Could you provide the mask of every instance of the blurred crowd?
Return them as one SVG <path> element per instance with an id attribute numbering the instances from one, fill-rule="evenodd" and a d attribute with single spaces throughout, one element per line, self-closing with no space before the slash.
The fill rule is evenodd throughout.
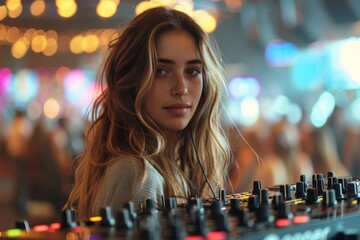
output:
<path id="1" fill-rule="evenodd" d="M 337 176 L 341 177 L 350 175 L 356 177 L 360 175 L 360 132 L 358 128 L 347 125 L 342 120 L 340 109 L 336 110 L 330 120 L 323 126 L 319 128 L 313 127 L 304 120 L 296 125 L 289 123 L 286 118 L 272 124 L 260 120 L 251 127 L 233 126 L 228 129 L 230 142 L 233 149 L 234 162 L 230 170 L 229 185 L 228 193 L 242 192 L 251 190 L 253 180 L 259 180 L 266 186 L 289 183 L 295 183 L 300 180 L 300 175 L 304 173 L 309 180 L 314 173 L 321 173 L 325 174 L 329 171 L 334 171 Z M 52 210 L 52 214 L 58 215 L 68 195 L 73 183 L 74 171 L 73 161 L 81 152 L 81 148 L 74 146 L 74 140 L 83 139 L 82 129 L 71 129 L 71 119 L 60 118 L 50 124 L 42 118 L 32 122 L 23 111 L 15 111 L 11 121 L 6 122 L 0 119 L 0 190 L 0 204 L 8 203 L 14 205 L 17 211 L 28 215 L 40 211 L 36 204 L 45 203 L 49 205 Z"/>
<path id="2" fill-rule="evenodd" d="M 333 171 L 338 177 L 345 177 L 347 176 L 360 177 L 360 128 L 357 126 L 353 126 L 344 122 L 343 114 L 341 108 L 336 108 L 329 120 L 322 127 L 315 127 L 308 122 L 305 118 L 298 124 L 292 124 L 285 118 L 275 123 L 270 123 L 263 121 L 258 121 L 255 125 L 250 128 L 243 128 L 239 127 L 229 130 L 229 136 L 232 147 L 235 160 L 230 170 L 230 182 L 228 191 L 233 192 L 242 192 L 252 190 L 252 185 L 253 181 L 258 180 L 262 181 L 263 186 L 269 186 L 289 183 L 293 184 L 300 181 L 300 175 L 305 175 L 307 180 L 311 180 L 312 175 L 316 173 L 321 173 L 325 176 L 329 171 Z"/>
<path id="3" fill-rule="evenodd" d="M 66 200 L 72 186 L 74 173 L 74 169 L 72 165 L 73 160 L 79 153 L 74 146 L 74 139 L 81 137 L 82 131 L 73 131 L 70 127 L 71 120 L 67 118 L 60 118 L 50 122 L 44 118 L 40 118 L 35 121 L 29 119 L 25 112 L 20 110 L 16 110 L 11 121 L 5 122 L 3 118 L 0 123 L 0 186 L 1 184 L 0 204 L 9 204 L 14 208 L 19 216 L 42 215 L 48 216 L 58 214 Z"/>

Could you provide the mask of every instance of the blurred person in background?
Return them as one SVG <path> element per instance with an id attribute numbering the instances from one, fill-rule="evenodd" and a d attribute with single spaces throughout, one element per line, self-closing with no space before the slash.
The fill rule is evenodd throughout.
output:
<path id="1" fill-rule="evenodd" d="M 57 160 L 57 154 L 58 150 L 53 138 L 45 124 L 44 119 L 39 118 L 35 123 L 33 134 L 31 136 L 28 144 L 27 155 L 28 160 L 26 166 L 28 173 L 27 179 L 29 187 L 29 200 L 33 203 L 46 204 L 50 204 L 49 213 L 46 215 L 50 215 L 56 211 L 60 211 L 61 207 L 64 202 L 64 197 L 61 190 L 62 188 L 60 167 Z"/>
<path id="2" fill-rule="evenodd" d="M 6 140 L 6 151 L 15 169 L 15 178 L 16 182 L 15 193 L 15 201 L 17 210 L 23 213 L 27 213 L 27 205 L 29 194 L 29 188 L 27 180 L 27 174 L 26 168 L 27 160 L 27 154 L 29 139 L 32 133 L 33 129 L 33 123 L 27 118 L 26 113 L 22 110 L 16 110 L 14 117 L 10 123 L 8 130 L 5 136 Z"/>
<path id="3" fill-rule="evenodd" d="M 259 172 L 257 173 L 258 179 L 254 179 L 262 181 L 263 185 L 268 187 L 273 185 L 286 184 L 293 184 L 300 180 L 300 175 L 304 174 L 310 177 L 314 171 L 311 158 L 303 151 L 300 145 L 300 138 L 298 126 L 290 123 L 285 117 L 274 123 L 266 123 L 268 133 L 262 133 L 263 137 L 260 139 L 261 151 L 261 163 L 259 167 Z"/>
<path id="4" fill-rule="evenodd" d="M 340 159 L 336 142 L 336 137 L 333 131 L 329 126 L 326 124 L 319 128 L 308 126 L 302 128 L 302 137 L 301 144 L 306 153 L 311 157 L 313 164 L 315 173 L 320 173 L 327 174 L 328 171 L 334 171 L 337 176 L 342 177 L 350 176 L 350 172 Z"/>

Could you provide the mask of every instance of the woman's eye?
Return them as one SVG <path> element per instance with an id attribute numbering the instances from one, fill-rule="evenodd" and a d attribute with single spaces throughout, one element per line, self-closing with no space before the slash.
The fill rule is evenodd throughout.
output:
<path id="1" fill-rule="evenodd" d="M 166 71 L 166 70 L 162 68 L 158 68 L 157 70 L 156 68 L 156 76 L 164 76 L 168 75 L 168 71 Z"/>
<path id="2" fill-rule="evenodd" d="M 188 69 L 186 72 L 187 75 L 195 76 L 201 74 L 201 70 L 196 68 L 191 68 L 193 69 Z"/>

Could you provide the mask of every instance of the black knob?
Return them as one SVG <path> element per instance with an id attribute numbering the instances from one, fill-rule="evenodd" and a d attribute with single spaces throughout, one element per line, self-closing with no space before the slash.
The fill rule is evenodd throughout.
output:
<path id="1" fill-rule="evenodd" d="M 334 185 L 333 183 L 333 188 L 335 192 L 335 194 L 337 201 L 340 201 L 345 199 L 345 197 L 343 193 L 343 188 L 341 183 L 335 183 Z"/>
<path id="2" fill-rule="evenodd" d="M 263 205 L 268 205 L 270 204 L 269 195 L 268 196 L 269 192 L 268 194 L 269 190 L 267 189 L 261 189 L 260 194 L 260 204 Z"/>
<path id="3" fill-rule="evenodd" d="M 115 217 L 114 219 L 113 214 L 111 209 L 108 205 L 107 207 L 101 209 L 100 212 L 101 220 L 100 225 L 103 226 L 110 227 L 115 226 Z"/>
<path id="4" fill-rule="evenodd" d="M 259 196 L 257 195 L 251 195 L 248 200 L 248 209 L 252 212 L 256 210 L 259 206 Z"/>
<path id="5" fill-rule="evenodd" d="M 255 214 L 256 212 L 256 222 L 261 223 L 268 223 L 273 222 L 274 217 L 270 214 L 270 207 L 265 205 L 262 205 L 257 208 Z"/>
<path id="6" fill-rule="evenodd" d="M 338 183 L 338 178 L 336 177 L 329 177 L 328 180 L 327 189 L 333 189 L 333 185 L 337 183 Z"/>
<path id="7" fill-rule="evenodd" d="M 322 206 L 325 207 L 333 207 L 337 205 L 336 194 L 334 189 L 329 189 L 331 190 L 326 190 L 323 194 Z"/>
<path id="8" fill-rule="evenodd" d="M 175 209 L 177 208 L 177 204 L 176 199 L 175 197 L 172 197 L 165 199 L 165 209 L 169 210 L 171 209 Z"/>
<path id="9" fill-rule="evenodd" d="M 359 194 L 358 184 L 357 186 L 356 182 L 349 182 L 347 188 L 347 193 L 346 195 L 348 199 L 356 199 L 360 198 L 360 192 Z"/>
<path id="10" fill-rule="evenodd" d="M 218 214 L 216 218 L 215 219 L 215 230 L 218 231 L 225 232 L 229 232 L 231 228 L 229 222 L 227 214 L 226 215 L 223 211 L 222 213 Z"/>
<path id="11" fill-rule="evenodd" d="M 306 194 L 306 192 L 308 187 L 308 183 L 306 177 L 306 175 L 302 174 L 304 175 L 300 175 L 300 182 L 303 182 L 304 184 L 304 190 Z"/>
<path id="12" fill-rule="evenodd" d="M 230 206 L 229 213 L 232 215 L 236 215 L 240 209 L 241 200 L 238 198 L 231 198 L 230 201 Z"/>
<path id="13" fill-rule="evenodd" d="M 18 220 L 20 221 L 16 221 L 15 224 L 15 228 L 23 230 L 28 232 L 30 231 L 30 227 L 28 221 L 26 220 Z"/>
<path id="14" fill-rule="evenodd" d="M 253 181 L 253 187 L 252 194 L 255 195 L 259 195 L 260 193 L 260 189 L 262 188 L 262 184 L 261 181 Z"/>
<path id="15" fill-rule="evenodd" d="M 224 204 L 226 201 L 226 193 L 224 189 L 220 189 L 219 192 L 219 200 L 223 202 Z"/>
<path id="16" fill-rule="evenodd" d="M 76 218 L 75 213 L 75 211 L 70 209 L 64 209 L 66 210 L 62 211 L 61 222 L 61 228 L 64 229 L 69 228 L 73 228 L 77 226 Z"/>
<path id="17" fill-rule="evenodd" d="M 129 214 L 130 218 L 133 222 L 136 221 L 138 216 L 133 202 L 129 202 L 124 204 L 124 208 L 127 209 Z"/>
<path id="18" fill-rule="evenodd" d="M 278 210 L 278 209 L 281 203 L 282 204 L 284 202 L 284 198 L 282 194 L 278 193 L 274 195 L 272 201 L 272 205 L 274 210 Z"/>
<path id="19" fill-rule="evenodd" d="M 249 210 L 245 208 L 241 208 L 239 211 L 237 217 L 238 215 L 238 226 L 249 227 L 253 225 L 253 222 L 251 218 L 250 220 L 250 215 Z"/>
<path id="20" fill-rule="evenodd" d="M 217 218 L 217 215 L 222 213 L 223 211 L 224 203 L 221 201 L 214 201 L 211 205 L 211 214 L 213 218 Z"/>
<path id="21" fill-rule="evenodd" d="M 315 185 L 313 187 L 317 189 L 318 190 L 318 194 L 323 194 L 325 192 L 324 185 L 324 179 L 317 179 L 314 181 Z"/>
<path id="22" fill-rule="evenodd" d="M 291 186 L 290 184 L 286 184 L 284 185 L 280 185 L 280 193 L 283 194 L 284 200 L 292 200 L 291 191 Z"/>
<path id="23" fill-rule="evenodd" d="M 314 188 L 308 188 L 307 192 L 307 196 L 305 202 L 305 204 L 310 205 L 316 204 L 320 202 L 318 196 L 318 190 Z"/>
<path id="24" fill-rule="evenodd" d="M 117 224 L 118 228 L 123 229 L 132 229 L 134 225 L 128 210 L 126 209 L 121 209 L 117 214 Z"/>
<path id="25" fill-rule="evenodd" d="M 277 216 L 278 219 L 284 219 L 282 218 L 291 219 L 293 218 L 293 215 L 290 208 L 290 203 L 289 203 L 284 202 L 280 204 L 278 209 Z"/>
<path id="26" fill-rule="evenodd" d="M 296 183 L 295 197 L 298 198 L 305 199 L 306 197 L 305 183 L 301 181 Z"/>

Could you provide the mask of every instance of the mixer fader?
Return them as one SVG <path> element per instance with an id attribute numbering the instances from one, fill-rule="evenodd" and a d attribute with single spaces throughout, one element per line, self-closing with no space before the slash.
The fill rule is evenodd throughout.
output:
<path id="1" fill-rule="evenodd" d="M 311 179 L 306 179 L 305 175 L 301 175 L 298 183 L 264 187 L 261 181 L 254 181 L 252 191 L 227 195 L 222 189 L 217 198 L 205 199 L 190 197 L 185 205 L 177 204 L 176 198 L 163 199 L 162 206 L 155 206 L 153 199 L 146 199 L 141 209 L 136 209 L 132 202 L 125 204 L 121 211 L 113 212 L 111 208 L 104 206 L 98 215 L 82 221 L 76 221 L 76 212 L 70 209 L 63 211 L 58 223 L 53 223 L 33 226 L 25 220 L 16 222 L 14 228 L 0 233 L 0 239 L 69 239 L 73 240 L 82 239 L 124 239 L 128 240 L 141 239 L 156 239 L 210 240 L 233 239 L 295 240 L 350 239 L 359 239 L 360 223 L 360 181 L 351 177 L 337 177 L 334 172 L 328 172 L 326 176 L 322 174 L 314 174 Z"/>

